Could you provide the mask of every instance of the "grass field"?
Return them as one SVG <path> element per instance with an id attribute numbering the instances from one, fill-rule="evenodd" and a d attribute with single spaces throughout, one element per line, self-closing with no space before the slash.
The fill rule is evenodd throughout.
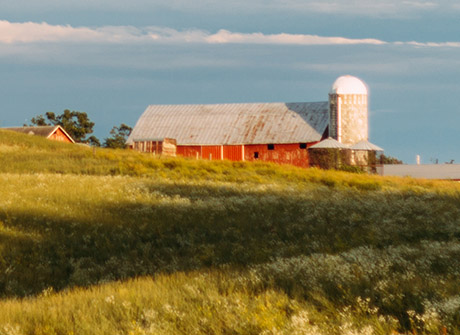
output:
<path id="1" fill-rule="evenodd" d="M 122 150 L 105 150 L 58 143 L 0 130 L 0 334 L 389 334 L 394 333 L 427 334 L 460 334 L 460 185 L 453 182 L 426 181 L 407 178 L 387 178 L 331 171 L 239 162 L 213 162 L 155 157 Z"/>

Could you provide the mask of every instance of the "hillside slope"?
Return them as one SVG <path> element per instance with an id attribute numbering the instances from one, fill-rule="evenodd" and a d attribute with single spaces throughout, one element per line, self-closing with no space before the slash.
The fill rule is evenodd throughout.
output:
<path id="1" fill-rule="evenodd" d="M 0 296 L 0 325 L 0 334 L 112 334 L 118 332 L 125 334 L 301 334 L 386 333 L 411 330 L 421 334 L 460 333 L 460 226 L 459 185 L 454 183 L 378 177 L 273 165 L 157 158 L 126 151 L 115 151 L 62 144 L 0 130 Z"/>

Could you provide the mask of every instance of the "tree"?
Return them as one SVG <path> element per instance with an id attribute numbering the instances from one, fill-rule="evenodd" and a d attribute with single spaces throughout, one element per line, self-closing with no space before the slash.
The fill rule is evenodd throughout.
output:
<path id="1" fill-rule="evenodd" d="M 101 145 L 101 144 L 98 138 L 94 136 L 90 136 L 87 140 L 87 142 L 90 146 L 95 147 L 100 147 Z"/>
<path id="2" fill-rule="evenodd" d="M 64 128 L 67 133 L 77 142 L 95 144 L 100 142 L 96 137 L 92 136 L 88 139 L 85 137 L 93 132 L 94 122 L 91 121 L 86 113 L 77 111 L 71 111 L 67 109 L 60 115 L 56 115 L 52 112 L 45 113 L 45 116 L 39 115 L 31 119 L 31 125 L 41 126 L 52 125 L 58 125 Z"/>
<path id="3" fill-rule="evenodd" d="M 108 138 L 105 139 L 104 143 L 104 147 L 109 148 L 125 148 L 126 146 L 126 141 L 132 130 L 132 127 L 129 126 L 123 123 L 118 127 L 114 126 L 110 132 L 112 136 Z"/>
<path id="4" fill-rule="evenodd" d="M 394 157 L 383 155 L 385 154 L 381 154 L 379 158 L 380 162 L 380 164 L 403 164 L 403 161 L 400 160 Z"/>
<path id="5" fill-rule="evenodd" d="M 34 116 L 31 120 L 31 124 L 33 125 L 40 126 L 45 126 L 49 125 L 46 121 L 43 115 L 39 115 L 35 117 Z"/>

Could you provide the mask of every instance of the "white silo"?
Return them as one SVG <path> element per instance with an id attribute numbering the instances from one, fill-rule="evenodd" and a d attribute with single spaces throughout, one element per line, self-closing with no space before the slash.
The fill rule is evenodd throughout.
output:
<path id="1" fill-rule="evenodd" d="M 329 94 L 329 136 L 344 144 L 352 145 L 360 141 L 368 141 L 368 91 L 366 86 L 363 81 L 353 76 L 346 75 L 338 78 L 333 84 Z"/>

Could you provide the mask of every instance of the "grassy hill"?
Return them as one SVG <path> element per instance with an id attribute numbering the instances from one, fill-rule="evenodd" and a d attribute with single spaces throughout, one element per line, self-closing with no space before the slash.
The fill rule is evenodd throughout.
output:
<path id="1" fill-rule="evenodd" d="M 425 334 L 460 334 L 460 187 L 457 183 L 371 176 L 273 165 L 264 163 L 218 162 L 159 158 L 127 151 L 106 150 L 59 143 L 0 130 L 0 334 L 389 334 L 393 332 Z"/>

